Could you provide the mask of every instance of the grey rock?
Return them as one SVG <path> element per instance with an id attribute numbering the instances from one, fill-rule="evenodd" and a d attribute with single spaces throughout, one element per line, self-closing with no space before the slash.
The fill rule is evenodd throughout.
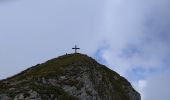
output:
<path id="1" fill-rule="evenodd" d="M 9 97 L 5 94 L 0 94 L 0 100 L 9 100 Z"/>
<path id="2" fill-rule="evenodd" d="M 109 69 L 105 66 L 100 64 L 93 59 L 85 55 L 79 54 L 68 54 L 48 61 L 42 64 L 39 64 L 28 69 L 8 79 L 0 81 L 0 100 L 64 100 L 101 100 L 141 100 L 140 94 L 137 92 L 125 78 L 121 76 L 117 73 Z"/>

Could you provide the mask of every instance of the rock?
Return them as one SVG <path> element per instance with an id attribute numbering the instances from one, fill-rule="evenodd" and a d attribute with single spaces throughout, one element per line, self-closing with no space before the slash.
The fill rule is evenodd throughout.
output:
<path id="1" fill-rule="evenodd" d="M 82 54 L 66 54 L 68 55 L 61 56 L 57 58 L 50 60 L 42 64 L 39 64 L 28 69 L 12 77 L 5 80 L 0 81 L 0 86 L 2 86 L 0 89 L 0 100 L 141 100 L 140 94 L 137 92 L 125 78 L 121 76 L 117 73 L 111 70 L 105 66 L 100 64 L 97 62 L 92 58 Z"/>
<path id="2" fill-rule="evenodd" d="M 5 94 L 0 94 L 0 100 L 9 100 L 9 97 Z"/>

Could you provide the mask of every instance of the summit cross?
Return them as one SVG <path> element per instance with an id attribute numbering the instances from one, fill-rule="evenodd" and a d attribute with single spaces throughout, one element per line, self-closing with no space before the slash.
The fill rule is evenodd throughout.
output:
<path id="1" fill-rule="evenodd" d="M 77 48 L 77 46 L 76 44 L 74 48 L 71 48 L 75 50 L 75 53 L 77 53 L 77 50 L 81 48 Z"/>

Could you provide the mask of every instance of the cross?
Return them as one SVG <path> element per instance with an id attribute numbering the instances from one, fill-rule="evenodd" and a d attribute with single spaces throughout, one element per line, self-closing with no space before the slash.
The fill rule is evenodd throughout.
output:
<path id="1" fill-rule="evenodd" d="M 79 48 L 78 49 L 76 44 L 74 48 L 71 49 L 75 49 L 75 53 L 77 53 L 77 50 L 81 48 Z"/>

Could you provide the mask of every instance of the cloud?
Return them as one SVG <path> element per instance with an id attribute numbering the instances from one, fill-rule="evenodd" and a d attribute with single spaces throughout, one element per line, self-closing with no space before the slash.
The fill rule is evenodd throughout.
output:
<path id="1" fill-rule="evenodd" d="M 169 19 L 170 12 L 168 11 L 170 3 L 168 0 L 146 0 L 140 1 L 130 0 L 126 1 L 122 0 L 108 0 L 108 5 L 110 5 L 106 7 L 105 21 L 103 23 L 105 24 L 103 30 L 103 36 L 107 41 L 107 45 L 110 46 L 106 49 L 102 49 L 101 56 L 100 56 L 110 68 L 116 71 L 127 78 L 133 85 L 142 95 L 142 100 L 159 100 L 163 98 L 167 100 L 169 97 L 165 94 L 170 93 L 164 88 L 167 87 L 168 89 L 167 81 L 163 81 L 158 85 L 156 80 L 160 81 L 161 79 L 157 74 L 161 75 L 169 68 L 170 44 L 169 46 L 170 40 L 170 32 L 169 28 L 170 24 L 170 17 Z M 160 89 L 155 88 L 165 84 L 165 87 L 161 87 L 160 88 L 161 92 L 166 95 L 161 94 L 159 95 L 160 92 L 156 92 Z M 150 88 L 150 93 L 147 92 L 149 87 L 157 89 L 153 91 Z M 151 81 L 154 76 L 155 76 L 154 82 Z M 165 77 L 164 80 L 169 80 L 168 77 Z M 152 79 L 148 79 L 149 76 Z M 157 97 L 157 99 L 153 98 Z"/>
<path id="2" fill-rule="evenodd" d="M 170 90 L 169 86 L 170 82 L 170 79 L 168 77 L 170 73 L 170 70 L 168 69 L 165 71 L 163 71 L 160 73 L 148 75 L 148 76 L 144 78 L 146 79 L 140 80 L 141 79 L 132 82 L 133 85 L 138 92 L 140 92 L 142 99 L 143 100 L 161 100 L 161 99 L 165 100 L 169 100 L 170 96 L 169 97 Z"/>
<path id="3" fill-rule="evenodd" d="M 119 72 L 123 75 L 129 70 L 131 70 L 135 68 L 143 68 L 147 70 L 155 69 L 159 69 L 163 67 L 167 67 L 167 62 L 165 62 L 165 58 L 167 60 L 170 53 L 169 47 L 170 49 L 169 43 L 170 38 L 169 34 L 170 30 L 169 29 L 170 21 L 168 8 L 170 3 L 168 0 L 156 0 L 158 1 L 150 0 L 139 1 L 131 0 L 126 1 L 122 0 L 116 0 L 112 1 L 112 0 L 108 1 L 108 5 L 110 5 L 106 7 L 105 22 L 104 20 L 105 25 L 105 29 L 102 31 L 105 31 L 103 35 L 109 43 L 110 47 L 108 50 L 103 51 L 103 56 L 112 68 L 113 69 Z"/>
<path id="4" fill-rule="evenodd" d="M 170 73 L 170 70 L 167 71 L 162 74 L 158 75 L 157 75 L 150 77 L 149 76 L 146 80 L 146 85 L 143 89 L 143 94 L 145 98 L 142 100 L 161 100 L 161 99 L 165 100 L 169 100 L 170 96 L 169 97 L 170 92 L 170 88 L 169 87 L 170 81 L 169 77 Z"/>

